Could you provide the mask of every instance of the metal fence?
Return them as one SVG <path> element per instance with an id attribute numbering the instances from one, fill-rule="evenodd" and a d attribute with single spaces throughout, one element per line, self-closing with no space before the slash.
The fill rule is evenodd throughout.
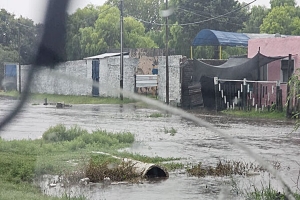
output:
<path id="1" fill-rule="evenodd" d="M 251 81 L 244 78 L 243 80 L 239 80 L 219 79 L 218 77 L 214 77 L 215 99 L 215 106 L 216 110 L 229 109 L 234 109 L 237 107 L 244 110 L 251 110 L 252 108 L 259 109 L 268 109 L 275 108 L 281 112 L 283 108 L 282 101 L 282 90 L 280 87 L 280 81 Z"/>

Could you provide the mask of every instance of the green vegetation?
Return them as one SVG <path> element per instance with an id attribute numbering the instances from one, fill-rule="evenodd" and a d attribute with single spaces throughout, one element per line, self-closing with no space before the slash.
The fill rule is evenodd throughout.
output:
<path id="1" fill-rule="evenodd" d="M 279 192 L 271 188 L 272 187 L 265 188 L 261 190 L 256 189 L 254 185 L 254 190 L 256 191 L 249 193 L 247 193 L 246 198 L 248 200 L 285 200 L 287 199 L 286 195 Z M 298 194 L 294 194 L 294 198 L 297 200 L 300 200 L 300 195 Z"/>
<path id="2" fill-rule="evenodd" d="M 52 103 L 63 102 L 66 104 L 123 104 L 132 103 L 136 101 L 126 98 L 124 98 L 123 101 L 118 98 L 99 97 L 85 96 L 66 95 L 46 94 L 31 94 L 30 97 L 29 101 L 30 101 L 37 105 L 39 104 L 43 104 L 44 103 L 44 99 L 47 98 L 48 103 Z M 6 96 L 19 98 L 19 93 L 16 91 L 10 91 L 8 92 L 0 92 L 0 96 Z"/>
<path id="3" fill-rule="evenodd" d="M 219 160 L 215 167 L 209 166 L 203 166 L 201 162 L 197 165 L 187 170 L 188 174 L 192 176 L 204 177 L 207 176 L 221 176 L 240 175 L 245 175 L 251 171 L 254 172 L 258 172 L 265 171 L 261 166 L 253 164 L 254 163 L 247 163 L 236 161 L 223 161 Z"/>
<path id="4" fill-rule="evenodd" d="M 111 181 L 133 181 L 136 179 L 140 178 L 140 175 L 134 172 L 134 166 L 132 163 L 128 162 L 123 162 L 119 159 L 115 159 L 105 155 L 94 155 L 96 156 L 92 156 L 86 168 L 85 173 L 87 177 L 89 177 L 92 182 L 98 182 L 103 181 L 105 177 L 109 177 Z"/>
<path id="5" fill-rule="evenodd" d="M 161 113 L 153 113 L 148 116 L 152 118 L 157 118 L 165 116 Z"/>
<path id="6" fill-rule="evenodd" d="M 174 136 L 177 132 L 177 130 L 176 129 L 172 127 L 169 129 L 165 127 L 164 128 L 164 133 L 166 134 L 170 133 L 171 136 Z"/>
<path id="7" fill-rule="evenodd" d="M 69 198 L 67 194 L 60 198 L 58 197 L 50 197 L 41 193 L 41 192 L 37 187 L 33 187 L 32 185 L 28 183 L 16 184 L 9 182 L 1 180 L 0 181 L 0 199 L 3 200 L 16 200 L 20 199 L 27 200 L 85 200 L 85 198 L 83 197 L 73 198 Z"/>
<path id="8" fill-rule="evenodd" d="M 253 111 L 235 110 L 225 110 L 221 112 L 224 114 L 240 117 L 251 118 L 258 118 L 275 119 L 286 119 L 285 114 L 285 112 L 269 111 L 271 112 L 265 111 L 259 111 L 251 110 Z"/>
<path id="9" fill-rule="evenodd" d="M 144 155 L 134 154 L 126 152 L 118 152 L 118 154 L 117 154 L 119 157 L 128 158 L 135 160 L 136 160 L 147 163 L 153 163 L 157 164 L 162 163 L 167 161 L 171 161 L 180 160 L 180 158 L 168 157 L 170 158 L 164 158 L 156 156 L 154 157 L 149 157 Z"/>
<path id="10" fill-rule="evenodd" d="M 95 151 L 105 152 L 123 158 L 130 158 L 144 162 L 156 163 L 178 159 L 174 158 L 166 158 L 156 157 L 152 158 L 140 155 L 116 151 L 119 149 L 129 147 L 134 141 L 134 135 L 128 132 L 116 133 L 110 133 L 104 130 L 96 130 L 90 133 L 86 130 L 76 126 L 67 129 L 62 123 L 48 129 L 43 135 L 41 139 L 31 140 L 18 140 L 6 141 L 0 138 L 0 199 L 19 199 L 24 196 L 24 199 L 58 199 L 56 198 L 44 197 L 32 183 L 34 178 L 44 174 L 63 175 L 67 177 L 70 181 L 74 180 L 77 184 L 79 179 L 87 176 L 94 177 L 100 174 L 96 169 L 102 169 L 105 176 L 109 175 L 116 180 L 125 180 L 133 177 L 126 172 L 130 172 L 130 166 L 124 166 L 121 171 L 120 168 L 115 169 L 110 167 L 121 163 L 121 161 L 110 156 L 104 155 L 95 155 Z M 10 197 L 10 193 L 14 194 Z"/>
<path id="11" fill-rule="evenodd" d="M 168 114 L 164 114 L 155 112 L 155 113 L 150 114 L 148 117 L 153 118 L 165 117 L 169 117 L 172 115 Z"/>
<path id="12" fill-rule="evenodd" d="M 167 169 L 169 171 L 173 171 L 179 169 L 184 169 L 185 167 L 186 166 L 182 163 L 173 162 L 170 162 L 166 163 L 161 163 L 160 165 Z"/>

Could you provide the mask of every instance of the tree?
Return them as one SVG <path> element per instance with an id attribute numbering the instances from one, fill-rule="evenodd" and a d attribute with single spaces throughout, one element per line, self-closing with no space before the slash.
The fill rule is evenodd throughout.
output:
<path id="1" fill-rule="evenodd" d="M 160 23 L 161 19 L 159 15 L 159 11 L 162 4 L 163 4 L 164 0 L 125 0 L 123 1 L 124 15 L 127 16 L 131 16 L 138 20 L 142 20 L 145 28 L 147 32 L 151 30 L 155 27 L 156 27 L 154 23 Z M 106 4 L 118 7 L 120 6 L 120 0 L 107 0 Z"/>
<path id="2" fill-rule="evenodd" d="M 244 23 L 245 25 L 245 29 L 244 27 L 243 32 L 248 33 L 259 33 L 260 31 L 260 26 L 263 22 L 264 17 L 265 18 L 269 11 L 265 6 L 253 6 L 251 9 L 249 17 L 249 20 Z"/>
<path id="3" fill-rule="evenodd" d="M 152 48 L 156 48 L 158 47 L 153 40 L 145 35 L 145 29 L 144 25 L 140 22 L 131 17 L 126 17 L 124 20 L 124 46 L 128 48 L 141 48 L 145 47 Z"/>
<path id="4" fill-rule="evenodd" d="M 276 8 L 274 7 L 286 6 L 290 6 L 295 7 L 296 5 L 296 1 L 294 0 L 270 0 L 271 9 Z"/>
<path id="5" fill-rule="evenodd" d="M 77 9 L 77 11 L 71 15 L 70 14 L 67 18 L 67 31 L 66 46 L 67 60 L 73 60 L 82 59 L 85 54 L 85 53 L 81 51 L 81 34 L 80 29 L 87 27 L 94 27 L 94 23 L 98 18 L 99 13 L 104 12 L 106 12 L 104 10 L 100 9 L 100 8 L 90 4 L 82 9 Z"/>
<path id="6" fill-rule="evenodd" d="M 232 0 L 217 0 L 213 1 L 201 0 L 171 0 L 170 5 L 173 5 L 176 9 L 174 14 L 170 18 L 170 23 L 177 23 L 182 27 L 182 31 L 183 39 L 179 41 L 181 54 L 186 55 L 190 55 L 190 48 L 192 41 L 199 31 L 203 29 L 211 29 L 225 31 L 232 31 L 234 32 L 243 28 L 244 26 L 243 22 L 248 20 L 248 16 L 247 12 L 238 1 Z"/>
<path id="7" fill-rule="evenodd" d="M 120 12 L 118 8 L 107 5 L 105 5 L 99 8 L 105 12 L 100 12 L 93 26 L 82 28 L 79 29 L 79 34 L 74 36 L 74 41 L 79 41 L 81 51 L 80 54 L 83 57 L 106 52 L 108 48 L 111 49 L 120 48 Z M 124 17 L 124 48 L 153 48 L 157 46 L 153 40 L 145 34 L 145 28 L 142 23 L 138 21 L 131 17 Z"/>
<path id="8" fill-rule="evenodd" d="M 41 35 L 41 29 L 42 25 L 40 24 L 35 25 L 31 19 L 21 17 L 16 19 L 15 16 L 9 13 L 5 9 L 1 9 L 0 14 L 0 33 L 1 31 L 0 39 L 0 43 L 2 47 L 6 51 L 17 53 L 17 56 L 14 58 L 18 58 L 18 52 L 20 46 L 20 55 L 21 61 L 20 59 L 21 64 L 30 64 L 34 56 L 39 39 Z M 19 62 L 19 59 L 17 59 L 12 62 Z M 19 40 L 20 37 L 20 42 Z"/>
<path id="9" fill-rule="evenodd" d="M 274 7 L 263 20 L 263 24 L 260 27 L 260 32 L 262 33 L 266 33 L 273 34 L 278 33 L 283 34 L 290 35 L 294 33 L 294 27 L 297 23 L 297 17 L 299 14 L 299 9 L 296 8 L 292 6 L 282 6 L 278 7 Z"/>

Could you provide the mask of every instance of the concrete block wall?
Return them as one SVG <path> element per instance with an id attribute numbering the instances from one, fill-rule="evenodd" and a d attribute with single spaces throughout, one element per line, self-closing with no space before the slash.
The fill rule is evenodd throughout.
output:
<path id="1" fill-rule="evenodd" d="M 174 56 L 170 56 L 168 57 L 169 69 L 169 95 L 170 105 L 172 102 L 179 103 L 180 103 L 181 99 L 181 93 L 180 72 L 180 59 L 183 57 L 180 55 L 176 55 Z M 162 57 L 158 57 L 158 99 L 164 102 L 166 101 L 166 57 L 164 56 L 160 56 Z"/>
<path id="2" fill-rule="evenodd" d="M 80 60 L 76 61 L 69 61 L 58 65 L 52 70 L 47 67 L 41 67 L 35 72 L 29 92 L 36 93 L 58 94 L 69 95 L 91 95 L 92 87 L 92 81 L 87 81 L 91 79 L 86 72 L 91 71 L 92 67 L 87 65 L 87 62 L 84 60 Z M 21 90 L 23 90 L 25 85 L 25 81 L 28 73 L 31 67 L 30 65 L 23 65 L 21 71 Z M 19 77 L 19 72 L 17 69 L 17 77 Z M 17 78 L 17 83 L 19 86 L 19 81 Z M 75 78 L 78 77 L 78 79 Z"/>
<path id="3" fill-rule="evenodd" d="M 100 76 L 99 81 L 100 87 L 99 92 L 100 96 L 109 97 L 119 97 L 120 95 L 119 91 L 118 91 L 120 87 L 120 57 L 110 57 L 108 58 L 100 59 Z M 123 63 L 124 67 L 124 71 L 123 88 L 126 91 L 134 92 L 134 76 L 136 68 L 138 65 L 138 59 L 136 58 L 124 58 Z"/>
<path id="4" fill-rule="evenodd" d="M 60 94 L 65 95 L 83 95 L 92 96 L 92 60 L 80 60 L 78 61 L 70 61 L 57 65 L 53 70 L 47 67 L 41 67 L 36 72 L 32 81 L 32 84 L 30 88 L 30 92 L 35 93 Z M 110 57 L 108 58 L 100 59 L 99 72 L 99 95 L 105 97 L 119 97 L 120 79 L 120 57 Z M 124 73 L 123 88 L 127 91 L 134 92 L 134 74 L 139 60 L 136 58 L 124 58 Z M 24 90 L 25 83 L 25 79 L 31 67 L 30 65 L 23 65 L 21 72 L 21 82 L 22 90 Z M 17 77 L 19 77 L 19 71 L 17 71 Z M 17 83 L 19 86 L 19 79 Z"/>

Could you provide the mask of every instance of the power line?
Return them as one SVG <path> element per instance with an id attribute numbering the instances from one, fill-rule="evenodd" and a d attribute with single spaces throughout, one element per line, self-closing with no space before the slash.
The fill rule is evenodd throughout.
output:
<path id="1" fill-rule="evenodd" d="M 188 12 L 192 13 L 193 14 L 207 18 L 216 17 L 212 15 L 210 17 L 208 16 L 202 15 L 198 13 L 188 10 L 178 7 L 178 9 L 182 10 Z M 240 26 L 242 27 L 243 25 L 235 23 L 228 21 L 224 21 L 217 19 L 215 20 L 221 22 L 235 25 Z M 177 11 L 181 12 L 179 10 Z M 228 16 L 227 18 L 229 18 Z"/>
<path id="2" fill-rule="evenodd" d="M 176 24 L 177 23 L 173 24 L 169 24 L 169 25 L 180 26 L 185 26 L 198 24 L 213 20 L 223 17 L 227 15 L 238 11 L 246 7 L 247 7 L 257 1 L 255 0 L 253 0 L 253 1 L 249 3 L 244 5 L 244 6 L 238 8 L 230 11 L 224 14 L 213 17 L 200 21 L 188 23 Z M 147 23 L 160 26 L 164 26 L 165 24 L 158 23 L 146 21 L 141 19 L 139 19 L 130 15 L 127 15 L 134 18 L 135 18 L 135 19 L 144 23 Z"/>

